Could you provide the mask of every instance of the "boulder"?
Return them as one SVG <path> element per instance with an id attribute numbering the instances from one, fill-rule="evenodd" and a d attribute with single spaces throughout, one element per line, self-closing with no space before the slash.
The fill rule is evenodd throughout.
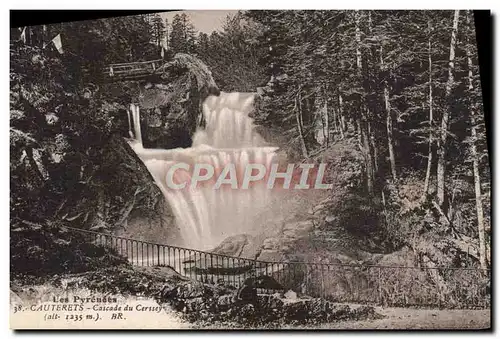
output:
<path id="1" fill-rule="evenodd" d="M 263 241 L 262 248 L 264 250 L 275 250 L 279 248 L 279 244 L 280 242 L 278 239 L 274 238 L 268 238 Z"/>
<path id="2" fill-rule="evenodd" d="M 191 55 L 179 53 L 174 56 L 173 60 L 163 65 L 159 72 L 164 72 L 161 77 L 161 83 L 153 84 L 143 90 L 138 99 L 141 110 L 141 123 L 144 148 L 160 148 L 167 149 L 181 147 L 190 147 L 192 143 L 192 137 L 198 125 L 203 125 L 202 104 L 209 95 L 219 95 L 219 90 L 208 67 L 199 59 Z"/>
<path id="3" fill-rule="evenodd" d="M 285 255 L 280 251 L 266 250 L 262 250 L 264 251 L 261 251 L 257 258 L 257 260 L 261 261 L 276 262 L 281 262 L 285 259 Z"/>
<path id="4" fill-rule="evenodd" d="M 333 223 L 337 218 L 338 217 L 331 215 L 329 215 L 325 217 L 325 222 L 328 223 Z"/>
<path id="5" fill-rule="evenodd" d="M 160 301 L 167 302 L 177 310 L 183 313 L 185 319 L 194 323 L 208 323 L 232 324 L 236 323 L 245 326 L 259 327 L 271 324 L 278 327 L 284 324 L 319 324 L 334 321 L 372 319 L 382 317 L 370 306 L 352 307 L 348 305 L 337 304 L 318 298 L 298 298 L 295 292 L 289 291 L 284 299 L 279 293 L 271 294 L 258 294 L 256 304 L 247 303 L 236 300 L 235 294 L 228 291 L 219 289 L 212 285 L 205 285 L 203 295 L 187 293 L 167 293 L 160 296 Z M 179 285 L 171 291 L 179 291 Z"/>
<path id="6" fill-rule="evenodd" d="M 252 240 L 252 236 L 245 234 L 241 234 L 226 238 L 219 246 L 210 251 L 212 253 L 230 256 L 239 257 L 241 254 L 245 246 L 249 244 Z"/>
<path id="7" fill-rule="evenodd" d="M 240 274 L 251 271 L 254 261 L 245 259 L 243 253 L 246 247 L 254 241 L 253 237 L 244 234 L 227 237 L 221 244 L 209 252 L 214 254 L 213 256 L 205 255 L 201 257 L 198 255 L 193 255 L 184 260 L 184 267 L 187 272 L 195 272 L 198 274 Z M 242 259 L 234 259 L 231 257 L 243 257 Z"/>
<path id="8" fill-rule="evenodd" d="M 296 300 L 297 298 L 297 293 L 291 290 L 288 290 L 284 295 L 285 298 L 291 300 Z"/>

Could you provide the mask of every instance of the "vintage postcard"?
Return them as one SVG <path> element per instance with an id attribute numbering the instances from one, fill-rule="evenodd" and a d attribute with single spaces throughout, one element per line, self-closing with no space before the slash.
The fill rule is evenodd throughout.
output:
<path id="1" fill-rule="evenodd" d="M 10 36 L 10 325 L 12 329 L 350 329 L 490 329 L 491 287 L 491 178 L 488 149 L 489 125 L 483 100 L 485 66 L 479 64 L 477 29 L 479 20 L 489 20 L 489 14 L 468 10 L 227 10 L 118 13 L 106 17 L 11 27 Z"/>

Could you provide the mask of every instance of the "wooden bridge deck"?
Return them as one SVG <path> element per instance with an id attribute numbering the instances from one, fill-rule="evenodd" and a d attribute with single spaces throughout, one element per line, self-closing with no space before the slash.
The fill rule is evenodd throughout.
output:
<path id="1" fill-rule="evenodd" d="M 161 74 L 164 71 L 160 68 L 165 62 L 164 60 L 159 59 L 155 60 L 141 62 L 123 63 L 111 64 L 102 70 L 104 76 L 110 81 L 116 81 L 135 80 Z"/>

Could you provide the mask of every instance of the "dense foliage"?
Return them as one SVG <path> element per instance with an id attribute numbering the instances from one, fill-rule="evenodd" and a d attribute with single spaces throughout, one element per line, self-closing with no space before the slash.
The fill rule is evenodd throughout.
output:
<path id="1" fill-rule="evenodd" d="M 183 13 L 174 16 L 169 41 L 169 47 L 172 53 L 188 53 L 197 55 L 209 67 L 218 86 L 224 91 L 253 92 L 259 86 L 264 85 L 267 81 L 265 71 L 261 66 L 260 57 L 265 53 L 264 48 L 257 40 L 261 33 L 261 26 L 254 21 L 247 18 L 241 13 L 226 18 L 221 31 L 214 31 L 210 34 L 200 32 L 198 35 L 187 14 Z"/>
<path id="2" fill-rule="evenodd" d="M 461 251 L 474 246 L 475 256 L 485 268 L 489 255 L 483 244 L 489 243 L 484 229 L 489 229 L 490 181 L 475 38 L 474 21 L 469 11 L 249 11 L 246 15 L 264 26 L 260 40 L 269 48 L 263 58 L 267 65 L 271 82 L 264 90 L 260 119 L 262 124 L 278 127 L 292 139 L 304 159 L 332 147 L 332 143 L 349 137 L 357 138 L 359 149 L 363 156 L 364 193 L 371 197 L 371 204 L 379 208 L 381 222 L 386 228 L 396 248 L 405 245 L 419 246 L 409 240 L 430 231 L 437 236 L 457 239 Z"/>
<path id="3" fill-rule="evenodd" d="M 26 42 L 21 41 L 18 29 L 11 30 L 10 105 L 10 197 L 11 229 L 17 232 L 10 237 L 13 242 L 12 255 L 14 262 L 19 255 L 29 265 L 41 266 L 35 263 L 44 260 L 54 265 L 54 270 L 58 270 L 57 260 L 51 261 L 45 254 L 49 254 L 47 238 L 34 238 L 31 247 L 17 238 L 19 234 L 32 233 L 30 224 L 46 226 L 48 233 L 54 233 L 54 243 L 59 240 L 58 232 L 49 231 L 49 225 L 70 226 L 107 231 L 123 225 L 130 213 L 136 210 L 147 216 L 159 216 L 163 211 L 163 197 L 143 165 L 121 137 L 128 135 L 127 108 L 138 93 L 137 84 L 107 84 L 98 82 L 104 63 L 158 58 L 159 51 L 148 50 L 150 34 L 148 21 L 141 17 L 126 17 L 86 22 L 76 22 L 44 27 L 30 27 Z M 59 53 L 49 41 L 57 34 L 61 35 L 63 54 Z M 43 252 L 29 252 L 26 259 L 26 249 L 42 248 Z M 17 265 L 19 271 L 27 268 Z"/>

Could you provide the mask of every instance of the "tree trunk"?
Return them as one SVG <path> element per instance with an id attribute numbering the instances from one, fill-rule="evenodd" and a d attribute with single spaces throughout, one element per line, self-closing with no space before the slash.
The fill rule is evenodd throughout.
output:
<path id="1" fill-rule="evenodd" d="M 324 124 L 323 126 L 325 139 L 325 144 L 327 148 L 329 145 L 329 135 L 330 137 L 329 128 L 329 124 L 328 109 L 328 105 L 326 97 L 325 100 L 324 114 L 323 118 Z"/>
<path id="2" fill-rule="evenodd" d="M 437 196 L 440 206 L 444 207 L 445 187 L 445 173 L 446 151 L 446 144 L 451 106 L 444 110 L 441 122 L 440 137 L 438 140 L 438 156 L 437 179 Z M 454 82 L 454 63 L 455 55 L 456 39 L 458 28 L 460 10 L 455 10 L 454 12 L 453 27 L 451 36 L 448 69 L 448 79 L 446 85 L 445 97 L 448 101 L 451 94 L 452 86 Z"/>
<path id="3" fill-rule="evenodd" d="M 425 200 L 428 192 L 433 156 L 432 148 L 433 146 L 433 98 L 432 59 L 432 52 L 431 33 L 432 29 L 430 20 L 428 24 L 429 28 L 428 53 L 429 90 L 428 104 L 429 108 L 429 135 L 428 154 L 426 174 L 425 178 L 424 187 L 421 199 L 421 202 Z"/>
<path id="4" fill-rule="evenodd" d="M 340 138 L 344 140 L 345 120 L 343 113 L 343 110 L 342 105 L 343 107 L 342 97 L 340 91 L 340 89 L 338 89 L 338 102 L 337 100 L 338 106 L 338 122 L 335 124 L 338 125 L 338 130 L 340 133 Z"/>
<path id="5" fill-rule="evenodd" d="M 344 133 L 345 127 L 345 123 L 346 125 L 345 121 L 344 116 L 341 116 L 339 119 L 339 125 L 340 129 L 341 139 L 344 139 L 345 137 Z"/>
<path id="6" fill-rule="evenodd" d="M 325 139 L 324 142 L 327 148 L 329 145 L 329 139 L 330 133 L 329 128 L 330 128 L 329 124 L 329 120 L 328 109 L 329 109 L 328 104 L 328 99 L 326 86 L 325 85 L 323 99 L 324 97 L 323 119 L 322 117 L 323 123 L 323 130 Z"/>
<path id="7" fill-rule="evenodd" d="M 347 130 L 345 116 L 344 117 L 343 106 L 343 99 L 341 94 L 339 90 L 339 111 L 340 119 L 339 124 L 340 122 L 340 128 L 342 136 L 342 138 L 344 138 L 344 134 L 343 132 Z"/>
<path id="8" fill-rule="evenodd" d="M 375 139 L 374 134 L 371 127 L 371 123 L 369 121 L 368 124 L 368 133 L 369 137 L 370 145 L 371 150 L 370 149 L 369 151 L 371 155 L 371 151 L 372 149 L 373 151 L 373 163 L 375 171 L 376 172 L 378 172 L 378 156 Z"/>
<path id="9" fill-rule="evenodd" d="M 297 125 L 301 147 L 304 158 L 308 158 L 309 157 L 307 148 L 304 137 L 302 121 L 302 111 L 300 101 L 301 100 L 300 95 L 300 88 L 299 91 L 295 99 L 295 112 Z"/>
<path id="10" fill-rule="evenodd" d="M 359 10 L 356 10 L 355 25 L 355 29 L 356 49 L 356 59 L 358 72 L 362 71 L 361 70 L 362 62 L 361 58 L 362 58 L 360 46 L 361 42 L 360 25 L 360 15 Z"/>
<path id="11" fill-rule="evenodd" d="M 373 161 L 372 156 L 370 150 L 369 129 L 365 117 L 363 119 L 360 126 L 362 143 L 362 147 L 364 155 L 365 163 L 365 168 L 368 192 L 371 196 L 373 193 L 373 177 L 374 179 Z M 365 112 L 361 114 L 366 115 Z M 363 109 L 364 111 L 364 106 Z"/>
<path id="12" fill-rule="evenodd" d="M 389 156 L 392 177 L 395 182 L 397 180 L 397 176 L 395 158 L 394 148 L 393 141 L 393 128 L 392 121 L 391 108 L 389 98 L 389 90 L 386 83 L 384 86 L 384 99 L 386 110 L 386 121 L 387 137 Z"/>
<path id="13" fill-rule="evenodd" d="M 479 255 L 481 268 L 487 270 L 485 241 L 484 220 L 484 215 L 482 201 L 481 186 L 481 182 L 479 170 L 479 157 L 476 145 L 477 135 L 476 126 L 476 115 L 477 113 L 474 104 L 470 104 L 471 132 L 472 139 L 470 144 L 473 163 L 473 170 L 475 193 L 476 208 L 479 242 Z M 469 97 L 473 96 L 474 87 L 473 85 L 472 54 L 468 37 L 467 38 L 467 46 L 466 50 L 468 69 L 468 81 Z M 470 22 L 470 14 L 468 12 L 466 16 L 468 27 Z"/>
<path id="14" fill-rule="evenodd" d="M 356 62 L 359 79 L 361 81 L 362 58 L 360 46 L 361 42 L 360 27 L 359 29 L 360 21 L 360 15 L 357 9 L 355 20 L 355 28 L 356 50 Z M 358 142 L 363 149 L 363 140 L 362 131 L 359 114 L 356 117 L 356 123 L 358 135 Z M 359 112 L 363 111 L 362 103 L 360 103 Z"/>
<path id="15" fill-rule="evenodd" d="M 368 109 L 364 97 L 360 96 L 359 111 L 360 113 L 357 117 L 356 122 L 359 130 L 358 139 L 363 155 L 365 164 L 365 171 L 368 195 L 373 195 L 373 182 L 374 180 L 373 159 L 371 151 L 371 138 L 370 127 L 368 117 Z M 356 11 L 355 18 L 355 28 L 356 50 L 356 60 L 358 79 L 364 85 L 363 77 L 361 43 L 360 19 L 360 15 L 359 11 Z"/>
<path id="16" fill-rule="evenodd" d="M 355 121 L 356 123 L 356 127 L 355 125 L 357 136 L 359 146 L 362 147 L 362 136 L 361 125 L 359 117 L 356 117 Z"/>
<path id="17" fill-rule="evenodd" d="M 338 122 L 337 120 L 339 116 L 340 118 L 340 114 L 337 114 L 338 107 L 333 109 L 333 128 L 334 132 L 338 132 L 338 128 L 337 127 Z"/>
<path id="18" fill-rule="evenodd" d="M 395 182 L 397 178 L 395 159 L 394 151 L 393 138 L 393 133 L 392 118 L 390 102 L 389 98 L 390 98 L 389 90 L 387 80 L 384 79 L 383 85 L 384 87 L 383 92 L 384 90 L 384 99 L 386 114 L 386 121 L 387 137 L 389 157 L 390 164 L 392 177 Z M 385 70 L 383 56 L 383 48 L 381 45 L 380 50 L 380 59 L 381 67 L 383 71 Z"/>

